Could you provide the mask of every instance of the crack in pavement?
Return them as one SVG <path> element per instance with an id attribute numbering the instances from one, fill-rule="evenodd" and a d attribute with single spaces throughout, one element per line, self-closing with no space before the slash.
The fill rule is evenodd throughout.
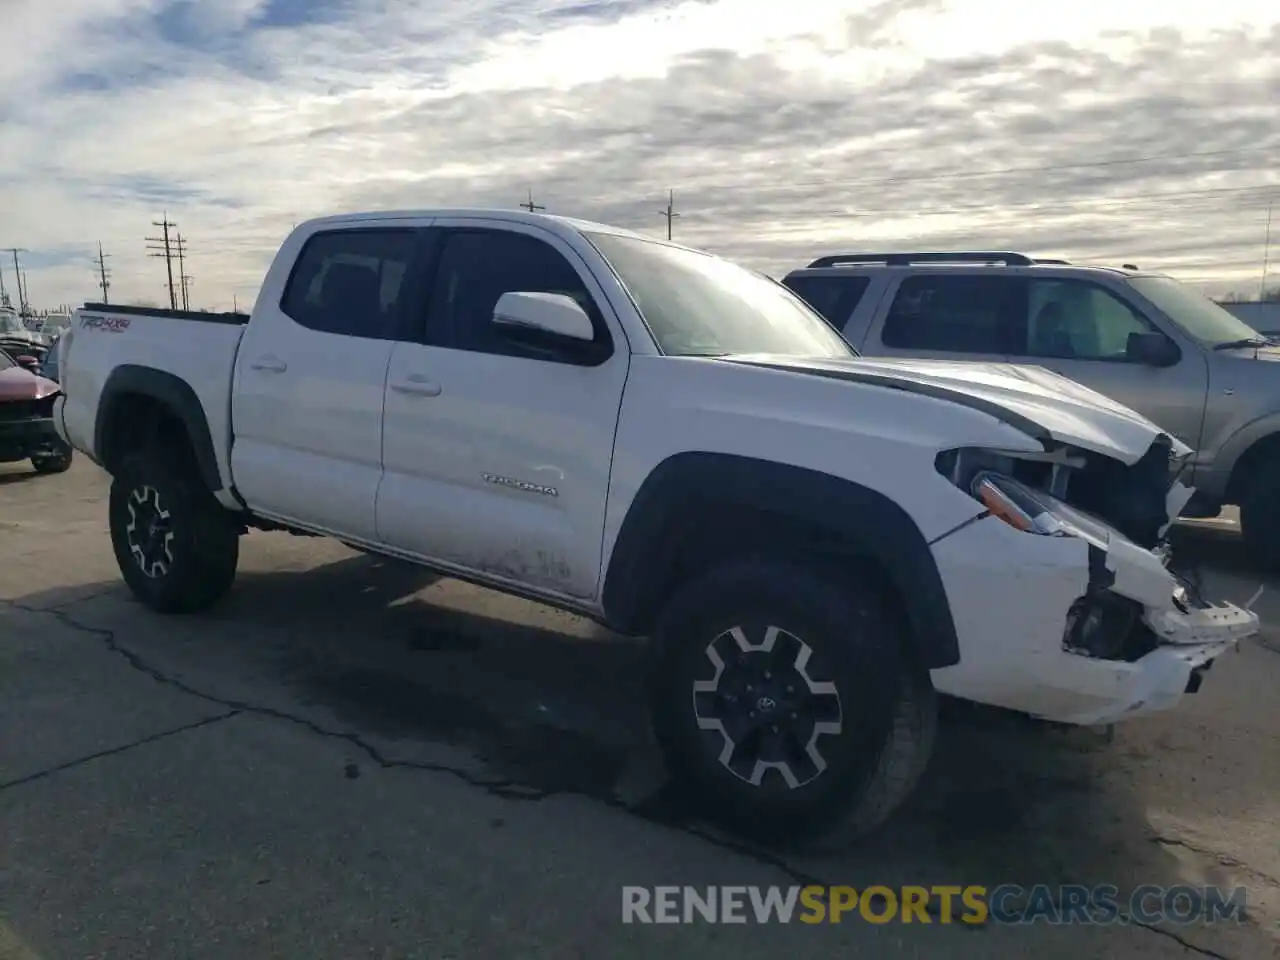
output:
<path id="1" fill-rule="evenodd" d="M 241 710 L 231 710 L 143 737 L 126 744 L 93 753 L 13 780 L 0 782 L 0 792 L 31 783 L 102 758 L 117 756 L 141 746 L 148 745 L 176 735 L 188 732 L 220 722 L 224 721 L 240 714 Z"/>
<path id="2" fill-rule="evenodd" d="M 148 738 L 158 739 L 243 714 L 260 716 L 297 725 L 318 736 L 343 741 L 359 750 L 381 769 L 404 769 L 447 775 L 498 798 L 511 801 L 538 802 L 555 797 L 581 797 L 661 827 L 674 830 L 776 870 L 799 886 L 831 887 L 835 885 L 795 867 L 780 856 L 746 842 L 720 836 L 652 809 L 650 799 L 631 805 L 614 796 L 571 789 L 550 790 L 528 786 L 508 778 L 486 778 L 468 770 L 446 764 L 389 758 L 356 732 L 327 729 L 313 720 L 270 707 L 220 696 L 200 690 L 148 663 L 143 657 L 119 643 L 113 629 L 91 626 L 76 619 L 65 608 L 94 597 L 74 599 L 62 606 L 36 607 L 3 598 L 0 603 L 29 614 L 50 616 L 69 629 L 98 638 L 113 653 L 125 660 L 129 666 L 159 683 L 227 709 L 225 713 Z M 1192 943 L 1173 930 L 1120 914 L 1123 923 L 1174 941 L 1188 951 L 1215 960 L 1234 960 L 1229 956 Z M 100 755 L 109 756 L 148 742 L 143 740 Z M 928 904 L 929 914 L 940 917 L 943 908 Z M 965 928 L 982 931 L 990 922 Z M 71 765 L 95 759 L 97 755 L 73 761 Z M 27 780 L 57 772 L 58 767 Z"/>
<path id="3" fill-rule="evenodd" d="M 1236 869 L 1270 886 L 1280 888 L 1280 880 L 1230 855 L 1201 846 L 1182 838 L 1157 834 L 1149 837 L 1149 842 L 1170 847 L 1180 847 L 1201 856 L 1211 859 L 1220 865 Z"/>
<path id="4" fill-rule="evenodd" d="M 549 790 L 522 784 L 509 778 L 484 777 L 464 768 L 443 763 L 393 759 L 355 732 L 329 729 L 310 719 L 271 707 L 208 693 L 164 672 L 118 642 L 114 630 L 88 625 L 76 619 L 63 606 L 33 607 L 11 600 L 1 600 L 4 604 L 27 613 L 52 617 L 71 630 L 97 637 L 113 653 L 124 659 L 129 666 L 159 683 L 234 712 L 265 717 L 297 725 L 320 737 L 342 741 L 356 748 L 381 769 L 405 769 L 448 775 L 472 787 L 504 800 L 537 802 L 554 797 L 583 797 L 655 824 L 680 831 L 710 844 L 774 868 L 802 886 L 829 886 L 825 881 L 797 869 L 781 858 L 748 844 L 719 836 L 646 809 L 644 800 L 639 805 L 629 804 L 613 796 L 572 789 Z M 74 599 L 67 606 L 82 602 Z"/>

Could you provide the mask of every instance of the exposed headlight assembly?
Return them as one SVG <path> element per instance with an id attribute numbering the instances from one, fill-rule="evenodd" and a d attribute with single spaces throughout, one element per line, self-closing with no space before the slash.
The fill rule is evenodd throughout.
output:
<path id="1" fill-rule="evenodd" d="M 990 471 L 982 471 L 974 476 L 970 484 L 969 493 L 986 507 L 990 513 L 1016 529 L 1032 534 L 1055 537 L 1074 537 L 1106 551 L 1112 533 L 1106 525 L 1045 492 L 1033 489 L 1006 475 Z"/>

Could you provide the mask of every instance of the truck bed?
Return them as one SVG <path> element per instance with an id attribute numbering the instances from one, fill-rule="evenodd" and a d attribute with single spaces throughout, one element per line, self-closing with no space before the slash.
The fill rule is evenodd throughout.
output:
<path id="1" fill-rule="evenodd" d="M 208 313 L 98 304 L 87 304 L 75 312 L 72 324 L 63 338 L 60 376 L 64 384 L 92 384 L 86 388 L 68 393 L 63 409 L 64 427 L 74 446 L 96 453 L 96 428 L 100 402 L 115 389 L 129 390 L 131 380 L 162 377 L 187 385 L 201 407 L 214 443 L 215 459 L 222 479 L 229 478 L 230 398 L 235 360 L 248 316 L 240 313 Z M 174 320 L 189 321 L 176 326 Z"/>

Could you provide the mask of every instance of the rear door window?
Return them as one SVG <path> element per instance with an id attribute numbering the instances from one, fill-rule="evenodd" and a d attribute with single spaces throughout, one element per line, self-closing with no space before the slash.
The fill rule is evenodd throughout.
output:
<path id="1" fill-rule="evenodd" d="M 805 301 L 838 331 L 843 331 L 869 286 L 869 278 L 862 276 L 802 275 L 784 279 L 784 284 Z"/>
<path id="2" fill-rule="evenodd" d="M 418 249 L 418 235 L 414 230 L 364 228 L 317 233 L 308 240 L 300 255 L 281 302 L 281 311 L 301 325 L 320 332 L 375 339 L 395 339 L 400 326 L 409 270 Z"/>
<path id="3" fill-rule="evenodd" d="M 1013 277 L 933 274 L 906 277 L 899 287 L 884 323 L 881 339 L 885 346 L 899 349 L 979 354 L 1008 354 L 1025 344 L 1026 302 L 1023 283 Z"/>

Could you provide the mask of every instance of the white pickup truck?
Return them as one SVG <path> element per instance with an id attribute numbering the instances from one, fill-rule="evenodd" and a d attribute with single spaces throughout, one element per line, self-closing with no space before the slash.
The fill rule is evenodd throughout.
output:
<path id="1" fill-rule="evenodd" d="M 124 580 L 142 602 L 161 612 L 197 612 L 232 587 L 241 535 L 251 528 L 321 535 L 591 617 L 625 634 L 651 637 L 651 714 L 673 773 L 722 821 L 775 837 L 847 839 L 878 825 L 911 790 L 931 750 L 936 691 L 1071 724 L 1103 724 L 1171 706 L 1198 684 L 1212 661 L 1259 627 L 1253 612 L 1203 600 L 1171 570 L 1163 534 L 1191 492 L 1177 478 L 1190 450 L 1130 410 L 1045 370 L 1010 365 L 862 359 L 782 284 L 713 256 L 598 224 L 508 211 L 449 210 L 340 216 L 303 223 L 286 239 L 249 317 L 86 305 L 58 346 L 63 393 L 54 413 L 60 435 L 111 473 L 110 532 Z"/>

